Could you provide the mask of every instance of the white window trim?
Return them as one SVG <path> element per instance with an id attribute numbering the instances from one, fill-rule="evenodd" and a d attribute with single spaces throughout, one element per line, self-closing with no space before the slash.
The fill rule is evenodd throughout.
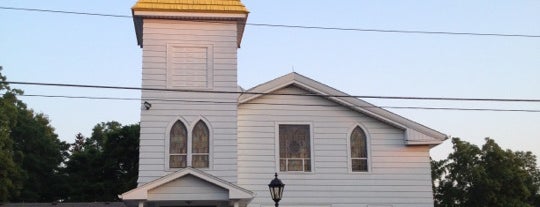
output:
<path id="1" fill-rule="evenodd" d="M 315 165 L 314 144 L 314 127 L 312 122 L 275 122 L 275 167 L 276 165 L 275 171 L 279 173 L 286 174 L 314 174 L 315 172 Z M 279 126 L 282 125 L 307 125 L 309 126 L 310 134 L 310 152 L 311 158 L 310 156 L 311 166 L 311 171 L 308 172 L 304 171 L 280 171 L 280 155 L 279 130 Z"/>
<path id="2" fill-rule="evenodd" d="M 348 130 L 346 139 L 347 147 L 347 154 L 348 172 L 354 174 L 368 174 L 372 172 L 372 163 L 371 158 L 372 160 L 371 145 L 371 137 L 367 127 L 364 125 L 360 123 L 354 123 Z M 352 159 L 353 159 L 351 155 L 351 136 L 353 131 L 356 127 L 360 127 L 364 132 L 366 135 L 367 157 L 367 171 L 353 171 L 352 168 Z"/>
<path id="3" fill-rule="evenodd" d="M 209 163 L 208 168 L 197 168 L 204 170 L 212 169 L 213 163 L 213 128 L 208 120 L 203 117 L 199 117 L 193 121 L 190 125 L 184 118 L 179 116 L 175 118 L 172 122 L 170 122 L 166 129 L 165 138 L 164 155 L 165 157 L 164 170 L 169 172 L 176 171 L 184 168 L 170 168 L 170 157 L 171 153 L 169 152 L 170 144 L 170 131 L 173 125 L 178 121 L 182 122 L 186 128 L 187 132 L 187 147 L 186 166 L 192 166 L 192 139 L 193 129 L 196 124 L 200 121 L 204 122 L 208 128 L 209 132 L 209 154 L 208 152 L 209 159 Z"/>

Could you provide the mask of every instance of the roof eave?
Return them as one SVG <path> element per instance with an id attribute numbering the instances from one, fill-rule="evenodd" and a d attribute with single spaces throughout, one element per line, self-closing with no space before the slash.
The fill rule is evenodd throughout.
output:
<path id="1" fill-rule="evenodd" d="M 237 47 L 240 48 L 241 42 L 245 28 L 249 12 L 231 12 L 227 13 L 211 12 L 184 12 L 166 11 L 144 10 L 136 10 L 132 9 L 132 13 L 138 45 L 142 48 L 143 46 L 143 29 L 144 19 L 170 19 L 174 20 L 195 21 L 214 21 L 218 22 L 225 21 L 231 21 L 236 22 L 237 26 Z"/>
<path id="2" fill-rule="evenodd" d="M 251 88 L 239 97 L 239 104 L 246 103 L 263 95 L 290 85 L 295 85 L 312 92 L 326 96 L 325 98 L 351 109 L 368 115 L 379 120 L 396 127 L 405 130 L 406 134 L 407 145 L 418 145 L 420 144 L 418 139 L 411 139 L 414 138 L 421 137 L 425 145 L 438 145 L 448 138 L 448 135 L 442 133 L 401 116 L 354 97 L 346 97 L 350 95 L 326 85 L 294 72 Z M 433 139 L 426 140 L 426 136 Z M 338 96 L 333 98 L 332 95 Z"/>

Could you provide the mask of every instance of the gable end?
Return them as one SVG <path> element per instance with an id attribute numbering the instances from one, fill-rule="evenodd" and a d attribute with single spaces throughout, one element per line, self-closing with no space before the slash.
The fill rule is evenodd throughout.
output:
<path id="1" fill-rule="evenodd" d="M 441 143 L 449 137 L 442 133 L 389 111 L 379 107 L 357 98 L 352 97 L 345 93 L 294 72 L 275 79 L 257 86 L 248 90 L 241 95 L 239 99 L 239 104 L 247 103 L 266 94 L 272 93 L 278 90 L 286 87 L 293 86 L 312 92 L 306 96 L 318 96 L 339 104 L 354 111 L 364 114 L 390 125 L 405 131 L 405 141 L 406 145 L 426 145 L 435 146 Z M 284 95 L 295 95 L 293 94 L 281 94 Z"/>

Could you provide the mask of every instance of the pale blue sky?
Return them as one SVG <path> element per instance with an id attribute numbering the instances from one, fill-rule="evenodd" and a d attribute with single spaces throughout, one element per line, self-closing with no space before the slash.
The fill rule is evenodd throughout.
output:
<path id="1" fill-rule="evenodd" d="M 353 95 L 540 99 L 540 38 L 525 38 L 404 34 L 319 30 L 309 30 L 247 26 L 239 55 L 239 84 L 245 89 L 282 75 L 295 71 Z M 12 81 L 21 81 L 123 86 L 141 86 L 141 50 L 136 43 L 132 19 L 0 10 L 0 65 L 4 66 L 4 74 Z M 428 1 L 288 0 L 243 0 L 250 11 L 248 22 L 332 27 L 520 34 L 540 35 L 540 1 Z M 540 113 L 457 111 L 436 111 L 392 109 L 392 111 L 442 132 L 481 145 L 484 137 L 491 137 L 504 147 L 516 150 L 529 150 L 540 156 Z M 93 126 L 98 122 L 116 120 L 126 124 L 139 122 L 139 101 L 92 100 L 24 97 L 24 101 L 36 111 L 48 114 L 61 139 L 71 142 L 78 131 L 88 136 Z M 61 0 L 38 1 L 22 0 L 1 0 L 0 6 L 33 8 L 126 15 L 130 15 L 134 0 L 103 0 L 83 1 Z M 540 103 L 498 103 L 384 100 L 366 99 L 371 103 L 388 106 L 413 106 L 529 109 L 540 110 Z M 124 91 L 15 85 L 29 94 L 124 97 L 140 97 L 138 91 Z M 452 149 L 448 141 L 431 151 L 434 158 L 443 158 Z"/>

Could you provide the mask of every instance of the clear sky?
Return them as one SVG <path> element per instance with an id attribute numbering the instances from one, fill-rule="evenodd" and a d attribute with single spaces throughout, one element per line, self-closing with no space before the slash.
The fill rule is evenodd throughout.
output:
<path id="1" fill-rule="evenodd" d="M 352 95 L 446 97 L 540 99 L 540 38 L 405 34 L 299 29 L 247 26 L 239 55 L 238 66 L 239 84 L 245 89 L 293 71 L 300 73 Z M 0 63 L 4 68 L 3 73 L 12 81 L 45 82 L 139 87 L 141 83 L 141 49 L 137 46 L 132 19 L 4 10 L 0 9 Z M 270 1 L 242 0 L 250 11 L 248 23 L 261 23 L 352 28 L 522 34 L 540 35 L 540 0 L 522 1 L 397 1 L 385 0 L 371 1 L 349 0 L 274 0 Z M 447 134 L 481 145 L 486 137 L 490 137 L 505 148 L 531 151 L 540 156 L 540 113 L 389 109 L 394 112 Z M 36 111 L 47 114 L 61 139 L 72 143 L 78 131 L 88 136 L 96 123 L 114 120 L 127 124 L 139 122 L 140 101 L 99 100 L 23 97 L 24 101 Z M 25 0 L 1 0 L 0 6 L 32 8 L 126 15 L 131 15 L 130 8 L 135 0 L 102 0 L 84 1 L 62 0 L 35 1 Z M 503 103 L 431 101 L 417 101 L 365 99 L 377 105 L 390 106 L 462 107 L 474 108 L 540 109 L 540 103 Z M 110 90 L 13 85 L 29 94 L 50 95 L 121 97 L 139 98 L 141 92 Z M 432 156 L 437 159 L 445 157 L 452 149 L 448 141 L 432 150 Z"/>

